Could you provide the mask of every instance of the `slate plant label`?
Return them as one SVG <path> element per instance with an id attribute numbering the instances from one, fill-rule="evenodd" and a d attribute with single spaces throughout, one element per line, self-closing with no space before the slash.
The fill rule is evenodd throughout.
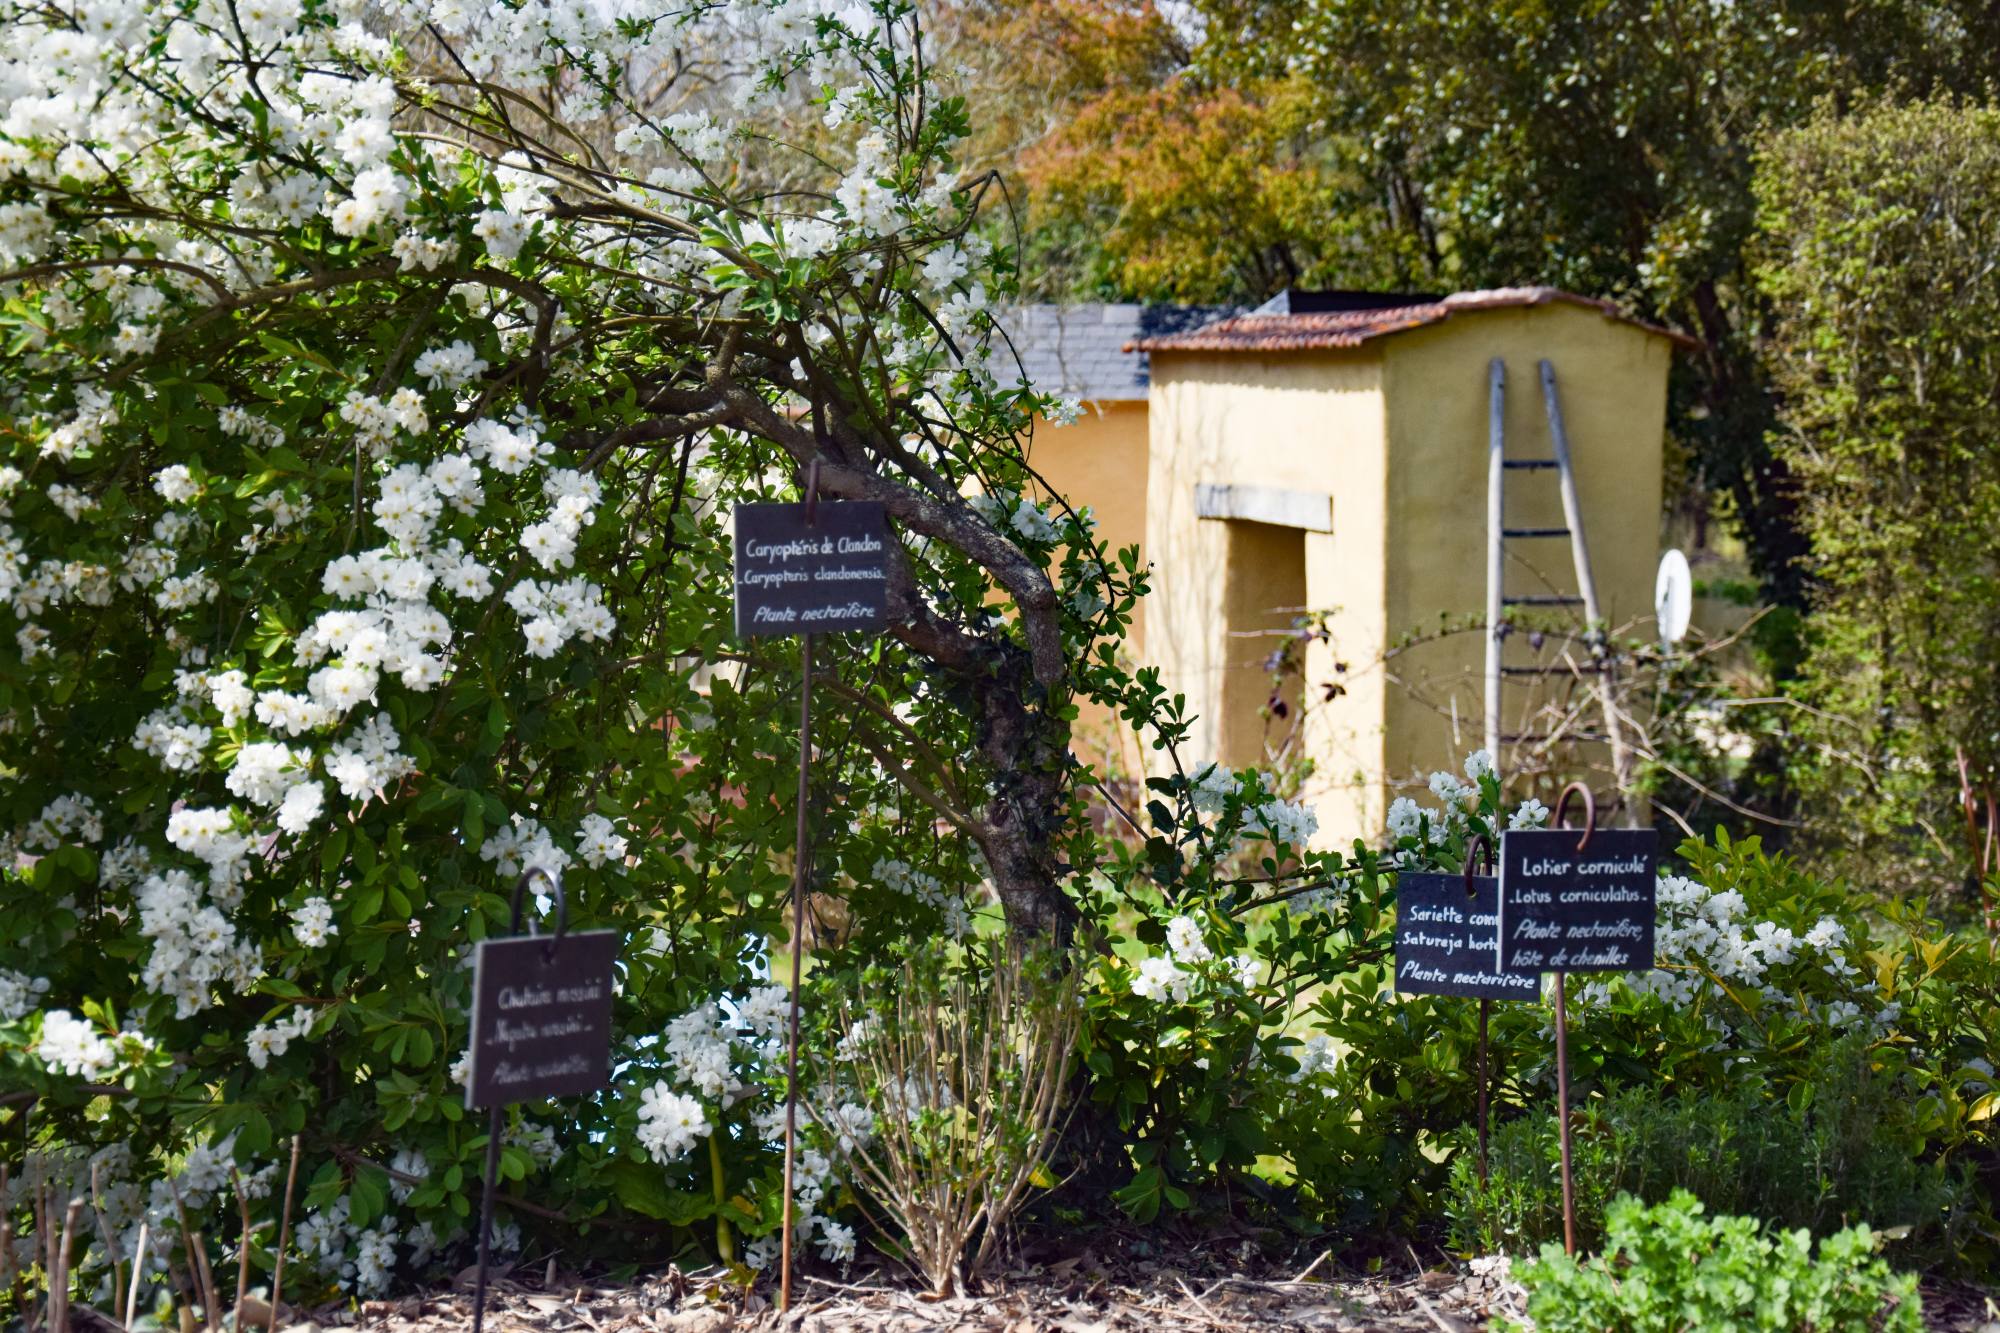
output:
<path id="1" fill-rule="evenodd" d="M 734 506 L 735 552 L 735 624 L 739 638 L 880 630 L 886 622 L 888 537 L 884 507 L 877 502 L 819 501 L 812 524 L 807 523 L 804 503 L 747 503 Z"/>
<path id="2" fill-rule="evenodd" d="M 1504 971 L 1630 971 L 1650 969 L 1654 965 L 1657 835 L 1651 830 L 1596 830 L 1582 852 L 1576 848 L 1581 833 L 1574 829 L 1505 831 L 1501 851 L 1499 961 Z"/>
<path id="3" fill-rule="evenodd" d="M 602 930 L 563 935 L 550 956 L 551 937 L 524 936 L 480 941 L 476 952 L 472 1022 L 472 1066 L 465 1102 L 469 1110 L 592 1092 L 609 1085 L 611 1024 L 618 931 Z"/>
<path id="4" fill-rule="evenodd" d="M 1428 994 L 1502 1000 L 1536 1000 L 1539 996 L 1539 976 L 1536 972 L 1506 973 L 1494 971 L 1498 918 L 1498 880 L 1490 876 L 1474 876 L 1470 895 L 1463 874 L 1404 874 L 1398 877 L 1395 940 L 1395 990 L 1401 994 Z"/>

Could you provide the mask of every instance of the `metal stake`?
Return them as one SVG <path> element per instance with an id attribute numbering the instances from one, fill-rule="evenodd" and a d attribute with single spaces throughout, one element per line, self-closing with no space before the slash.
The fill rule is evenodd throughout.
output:
<path id="1" fill-rule="evenodd" d="M 497 1104 L 490 1110 L 488 1140 L 484 1164 L 472 1333 L 481 1333 L 488 1284 L 493 1208 L 493 1196 L 499 1156 L 503 1108 Z"/>
<path id="2" fill-rule="evenodd" d="M 1565 972 L 1553 972 L 1557 1073 L 1561 1188 L 1562 1192 L 1565 1248 L 1566 1253 L 1573 1256 L 1576 1251 L 1576 1224 L 1572 1167 L 1572 1138 L 1569 1105 Z M 1567 828 L 1566 810 L 1571 793 L 1581 794 L 1585 809 L 1585 825 L 1577 846 L 1579 852 L 1585 849 L 1595 828 L 1594 797 L 1587 786 L 1572 781 L 1560 793 L 1553 823 L 1558 828 Z"/>
<path id="3" fill-rule="evenodd" d="M 1491 998 L 1483 997 L 1479 1001 L 1477 1114 L 1478 1162 L 1479 1181 L 1483 1186 L 1488 1180 L 1489 1096 L 1488 1061 L 1488 1035 L 1491 1006 Z M 1464 865 L 1464 879 L 1468 900 L 1476 893 L 1473 883 L 1475 864 L 1483 856 L 1488 869 L 1492 870 L 1492 851 L 1484 835 L 1475 835 L 1467 849 Z"/>
<path id="4" fill-rule="evenodd" d="M 1489 1172 L 1488 1149 L 1489 1126 L 1488 1030 L 1491 1008 L 1491 998 L 1481 998 L 1479 1007 L 1477 1123 L 1479 1180 L 1482 1186 L 1488 1184 Z"/>
<path id="5" fill-rule="evenodd" d="M 811 725 L 812 638 L 810 634 L 802 636 L 801 735 L 790 951 L 790 988 L 788 1022 L 787 1076 L 784 1154 L 784 1195 L 782 1213 L 780 1312 L 789 1311 L 791 1302 L 796 1124 L 798 1096 L 799 998 L 801 984 L 804 907 L 809 859 L 808 834 L 809 768 Z"/>
<path id="6" fill-rule="evenodd" d="M 802 688 L 801 693 L 799 772 L 796 804 L 795 867 L 792 890 L 792 924 L 790 944 L 790 987 L 788 1007 L 788 1033 L 779 1310 L 789 1312 L 792 1296 L 794 1189 L 796 1155 L 799 1025 L 804 908 L 810 860 L 809 823 L 811 728 L 811 684 L 813 668 L 813 635 L 801 635 Z M 805 502 L 805 518 L 808 528 L 815 522 L 820 464 L 816 458 L 809 466 Z"/>
<path id="7" fill-rule="evenodd" d="M 1557 1068 L 1561 1188 L 1563 1204 L 1564 1239 L 1566 1253 L 1573 1256 L 1576 1251 L 1576 1229 L 1573 1184 L 1571 1130 L 1569 1114 L 1569 1091 L 1564 973 L 1553 973 Z"/>

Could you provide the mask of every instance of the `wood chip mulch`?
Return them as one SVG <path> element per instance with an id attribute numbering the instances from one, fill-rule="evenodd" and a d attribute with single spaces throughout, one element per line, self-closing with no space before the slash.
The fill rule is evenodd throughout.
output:
<path id="1" fill-rule="evenodd" d="M 1495 1317 L 1522 1318 L 1521 1290 L 1489 1264 L 1445 1264 L 1421 1270 L 1407 1263 L 1401 1274 L 1342 1275 L 1326 1256 L 1293 1274 L 1274 1272 L 1264 1263 L 1218 1264 L 1213 1257 L 1178 1256 L 1188 1262 L 1105 1259 L 1086 1251 L 1068 1258 L 1020 1266 L 975 1294 L 938 1300 L 886 1267 L 840 1280 L 819 1272 L 798 1277 L 792 1313 L 780 1316 L 767 1283 L 746 1291 L 716 1272 L 666 1275 L 626 1284 L 602 1285 L 556 1271 L 506 1275 L 491 1284 L 485 1323 L 492 1333 L 889 1333 L 932 1333 L 946 1329 L 990 1333 L 1247 1333 L 1258 1330 L 1321 1330 L 1327 1333 L 1463 1333 L 1490 1328 Z M 471 1327 L 470 1272 L 450 1289 L 299 1318 L 289 1333 L 442 1333 Z M 1957 1333 L 2000 1333 L 2000 1295 L 1964 1284 L 1925 1283 L 1925 1327 Z"/>

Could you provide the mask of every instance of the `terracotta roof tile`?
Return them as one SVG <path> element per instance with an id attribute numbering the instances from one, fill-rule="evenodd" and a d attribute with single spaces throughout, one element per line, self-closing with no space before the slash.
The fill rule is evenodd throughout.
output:
<path id="1" fill-rule="evenodd" d="M 1455 314 L 1475 310 L 1526 307 L 1560 301 L 1593 309 L 1612 319 L 1667 338 L 1687 347 L 1698 345 L 1686 335 L 1632 318 L 1613 304 L 1545 287 L 1522 287 L 1456 293 L 1441 300 L 1393 308 L 1285 314 L 1249 314 L 1234 316 L 1193 330 L 1133 340 L 1125 345 L 1128 351 L 1156 352 L 1161 351 L 1260 352 L 1352 348 L 1385 336 L 1441 322 Z"/>

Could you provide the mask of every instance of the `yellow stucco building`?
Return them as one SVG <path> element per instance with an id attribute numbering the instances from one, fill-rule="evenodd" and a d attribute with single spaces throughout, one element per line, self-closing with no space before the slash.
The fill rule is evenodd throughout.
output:
<path id="1" fill-rule="evenodd" d="M 1149 357 L 1132 346 L 1136 341 L 1192 331 L 1239 312 L 1232 307 L 1119 304 L 1089 304 L 1072 306 L 1036 305 L 1018 308 L 1006 322 L 1007 336 L 1026 378 L 1040 390 L 1077 399 L 1083 408 L 1070 425 L 1037 424 L 1029 460 L 1048 492 L 1092 509 L 1099 537 L 1112 552 L 1146 542 L 1149 438 Z M 1143 651 L 1145 605 L 1140 605 L 1128 646 L 1136 653 Z"/>
<path id="2" fill-rule="evenodd" d="M 1582 627 L 1576 579 L 1555 469 L 1529 465 L 1553 456 L 1539 363 L 1553 367 L 1602 622 L 1624 627 L 1649 616 L 1662 526 L 1662 454 L 1667 374 L 1676 336 L 1625 318 L 1610 305 L 1540 287 L 1434 297 L 1293 293 L 1256 312 L 1188 321 L 1199 326 L 1137 333 L 1126 344 L 1146 396 L 1097 405 L 1085 383 L 1064 386 L 1087 403 L 1077 425 L 1038 431 L 1033 461 L 1055 490 L 1094 508 L 1112 545 L 1138 540 L 1154 574 L 1139 653 L 1197 713 L 1193 756 L 1239 767 L 1266 761 L 1276 746 L 1313 766 L 1306 790 L 1319 812 L 1323 842 L 1379 836 L 1390 798 L 1482 744 L 1489 544 L 1489 471 L 1495 361 L 1502 369 L 1507 532 L 1504 584 L 1517 634 L 1503 642 L 1508 670 L 1500 696 L 1503 737 L 1531 733 L 1549 710 L 1543 691 L 1578 678 L 1537 673 L 1533 663 L 1557 660 Z M 1287 678 L 1281 717 L 1271 717 L 1271 659 L 1305 611 L 1324 613 L 1324 633 L 1303 644 L 1303 674 Z"/>

